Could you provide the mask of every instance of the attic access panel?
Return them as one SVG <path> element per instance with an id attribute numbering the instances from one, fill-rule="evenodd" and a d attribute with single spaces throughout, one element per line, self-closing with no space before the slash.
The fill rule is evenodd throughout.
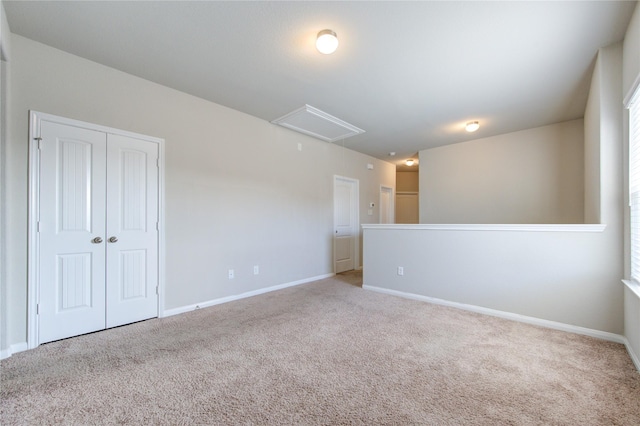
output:
<path id="1" fill-rule="evenodd" d="M 365 131 L 333 116 L 309 105 L 306 105 L 270 122 L 290 129 L 322 140 L 328 142 L 332 142 L 366 132 Z"/>

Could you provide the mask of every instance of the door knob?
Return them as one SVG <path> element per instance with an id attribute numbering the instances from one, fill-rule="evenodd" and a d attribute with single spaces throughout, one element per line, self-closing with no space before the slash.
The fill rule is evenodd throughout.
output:
<path id="1" fill-rule="evenodd" d="M 90 241 L 95 244 L 99 244 L 103 242 L 102 238 L 100 237 L 96 237 Z"/>
<path id="2" fill-rule="evenodd" d="M 118 240 L 119 239 L 115 236 L 111 236 L 113 237 L 110 237 L 108 241 L 111 243 L 116 243 Z"/>

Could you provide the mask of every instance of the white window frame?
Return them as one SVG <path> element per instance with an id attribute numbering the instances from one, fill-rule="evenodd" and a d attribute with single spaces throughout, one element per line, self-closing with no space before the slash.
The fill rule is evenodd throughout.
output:
<path id="1" fill-rule="evenodd" d="M 629 112 L 629 179 L 630 237 L 630 280 L 636 284 L 640 284 L 640 86 L 636 86 L 634 91 L 625 105 Z"/>

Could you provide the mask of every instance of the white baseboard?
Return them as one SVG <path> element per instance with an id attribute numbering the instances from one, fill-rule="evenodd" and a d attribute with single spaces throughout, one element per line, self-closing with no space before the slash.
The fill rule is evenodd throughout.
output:
<path id="1" fill-rule="evenodd" d="M 630 357 L 632 360 L 637 370 L 640 372 L 640 357 L 634 351 L 628 340 L 628 339 L 625 338 L 625 345 Z"/>
<path id="2" fill-rule="evenodd" d="M 617 334 L 548 320 L 483 307 L 479 306 L 466 304 L 435 298 L 378 287 L 373 286 L 363 285 L 363 289 L 396 296 L 447 306 L 478 313 L 502 318 L 553 329 L 584 335 L 618 343 L 624 344 L 629 348 L 628 342 L 624 336 Z M 637 357 L 634 362 L 638 367 Z"/>
<path id="3" fill-rule="evenodd" d="M 292 282 L 277 285 L 256 290 L 239 294 L 216 299 L 199 303 L 181 307 L 165 310 L 161 313 L 160 317 L 166 317 L 192 311 L 198 309 L 212 306 L 246 298 L 274 291 L 307 283 L 331 277 L 335 275 L 334 273 L 329 273 Z"/>
<path id="4" fill-rule="evenodd" d="M 10 357 L 14 354 L 20 352 L 25 351 L 29 348 L 27 342 L 21 342 L 21 343 L 10 345 L 10 347 L 6 349 L 0 351 L 0 359 L 5 359 Z"/>

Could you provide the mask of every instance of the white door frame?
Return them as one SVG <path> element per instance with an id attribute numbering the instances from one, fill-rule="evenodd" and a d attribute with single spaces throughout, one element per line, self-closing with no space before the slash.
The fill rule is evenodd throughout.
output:
<path id="1" fill-rule="evenodd" d="M 158 144 L 159 152 L 158 167 L 159 171 L 158 182 L 158 210 L 159 214 L 158 249 L 158 317 L 164 316 L 165 258 L 165 243 L 164 220 L 165 215 L 164 202 L 164 164 L 165 160 L 164 139 L 149 136 L 75 120 L 30 110 L 29 135 L 28 145 L 29 155 L 28 197 L 28 277 L 27 340 L 28 349 L 33 349 L 39 345 L 38 305 L 40 288 L 39 275 L 39 248 L 38 244 L 39 192 L 38 184 L 40 176 L 39 147 L 41 121 L 46 121 L 93 130 L 140 139 Z"/>
<path id="2" fill-rule="evenodd" d="M 359 208 L 359 180 L 334 174 L 333 185 L 333 201 L 334 199 L 333 220 L 334 220 L 332 234 L 332 261 L 334 274 L 336 270 L 335 247 L 335 231 L 336 227 L 335 218 L 335 191 L 337 180 L 341 180 L 346 181 L 355 185 L 355 203 L 352 204 L 352 214 L 355 219 L 354 240 L 355 240 L 354 247 L 354 270 L 360 269 L 359 255 L 360 247 L 360 231 Z"/>
<path id="3" fill-rule="evenodd" d="M 383 185 L 380 185 L 380 195 L 379 204 L 380 208 L 379 211 L 379 222 L 382 223 L 382 217 L 383 213 L 382 209 L 383 205 L 382 200 L 382 192 L 389 192 L 389 204 L 388 208 L 389 210 L 387 213 L 390 220 L 390 224 L 395 223 L 395 198 L 394 189 L 391 187 Z"/>

